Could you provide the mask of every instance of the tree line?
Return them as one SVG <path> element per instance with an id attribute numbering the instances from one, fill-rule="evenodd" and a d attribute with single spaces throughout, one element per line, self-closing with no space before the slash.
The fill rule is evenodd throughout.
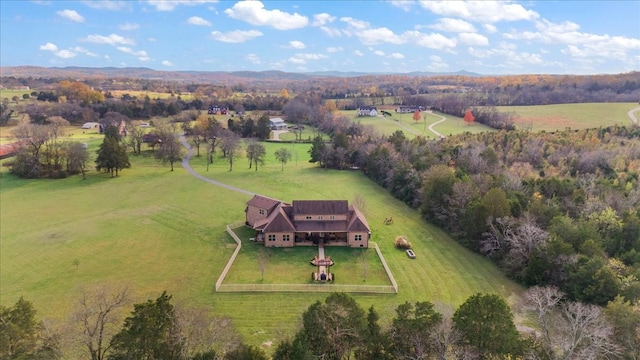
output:
<path id="1" fill-rule="evenodd" d="M 354 359 L 359 360 L 430 359 L 487 359 L 510 358 L 549 359 L 636 359 L 640 354 L 637 344 L 640 339 L 640 314 L 637 307 L 618 296 L 604 308 L 566 300 L 564 294 L 554 287 L 532 287 L 514 306 L 517 314 L 531 318 L 537 328 L 517 329 L 511 308 L 500 295 L 479 293 L 471 296 L 455 310 L 439 307 L 429 301 L 405 302 L 395 308 L 394 317 L 384 324 L 374 306 L 365 311 L 350 294 L 333 293 L 323 301 L 315 301 L 301 316 L 301 324 L 294 335 L 280 340 L 273 349 L 272 360 Z M 130 313 L 125 313 L 132 303 L 128 288 L 109 288 L 105 286 L 83 291 L 75 301 L 73 317 L 63 324 L 36 320 L 36 311 L 30 302 L 21 298 L 11 307 L 0 306 L 0 359 L 58 359 L 74 356 L 96 360 L 209 360 L 265 360 L 270 358 L 263 349 L 243 342 L 230 319 L 212 316 L 206 310 L 180 307 L 171 303 L 172 296 L 164 292 L 157 298 L 134 304 Z"/>

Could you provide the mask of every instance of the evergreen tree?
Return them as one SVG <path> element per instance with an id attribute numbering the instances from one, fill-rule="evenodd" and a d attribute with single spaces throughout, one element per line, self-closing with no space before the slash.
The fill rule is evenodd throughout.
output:
<path id="1" fill-rule="evenodd" d="M 131 166 L 126 151 L 126 147 L 120 143 L 119 139 L 120 137 L 115 126 L 108 126 L 105 132 L 105 137 L 97 152 L 96 165 L 96 170 L 101 171 L 110 172 L 112 177 L 117 176 L 119 171 L 125 168 L 129 168 Z"/>
<path id="2" fill-rule="evenodd" d="M 309 162 L 313 163 L 318 162 L 321 167 L 323 166 L 322 160 L 324 151 L 326 146 L 321 136 L 316 136 L 313 141 L 311 147 L 308 151 L 311 157 L 309 161 Z"/>
<path id="3" fill-rule="evenodd" d="M 134 305 L 134 310 L 130 316 L 126 318 L 123 328 L 111 340 L 112 351 L 108 359 L 115 360 L 138 360 L 142 359 L 155 360 L 163 360 L 180 359 L 182 355 L 183 345 L 175 319 L 174 306 L 170 303 L 171 297 L 164 292 L 155 301 L 149 300 L 144 303 Z"/>
<path id="4" fill-rule="evenodd" d="M 484 355 L 505 355 L 509 354 L 516 355 L 520 352 L 520 346 L 519 335 L 515 326 L 511 310 L 502 297 L 494 294 L 483 294 L 479 293 L 470 297 L 458 308 L 453 317 L 455 327 L 461 332 L 463 345 L 470 345 Z"/>

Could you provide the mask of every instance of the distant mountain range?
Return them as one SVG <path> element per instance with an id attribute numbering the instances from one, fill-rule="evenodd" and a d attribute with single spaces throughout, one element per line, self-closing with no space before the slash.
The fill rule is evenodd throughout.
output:
<path id="1" fill-rule="evenodd" d="M 229 82 L 247 80 L 281 80 L 290 81 L 311 80 L 315 78 L 340 77 L 383 76 L 402 76 L 417 77 L 440 76 L 483 76 L 479 74 L 465 71 L 443 73 L 429 72 L 387 73 L 349 72 L 333 71 L 326 71 L 301 73 L 278 71 L 273 70 L 265 71 L 162 71 L 141 67 L 127 67 L 123 68 L 111 67 L 94 68 L 90 67 L 62 67 L 14 66 L 16 67 L 0 67 L 0 77 L 23 77 L 68 78 L 75 79 L 101 77 L 130 78 L 190 82 L 207 82 L 211 81 L 222 82 Z"/>

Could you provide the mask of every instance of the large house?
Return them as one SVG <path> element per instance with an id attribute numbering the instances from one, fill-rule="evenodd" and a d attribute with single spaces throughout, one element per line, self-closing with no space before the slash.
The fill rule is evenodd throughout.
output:
<path id="1" fill-rule="evenodd" d="M 303 245 L 310 246 L 320 244 L 331 246 L 345 246 L 357 248 L 367 248 L 372 233 L 363 214 L 353 205 L 349 206 L 347 200 L 294 200 L 291 204 L 259 195 L 255 195 L 247 204 L 246 211 L 246 225 L 256 230 L 256 241 L 263 242 L 266 247 L 290 247 Z"/>
<path id="2" fill-rule="evenodd" d="M 359 107 L 357 111 L 357 116 L 369 116 L 374 117 L 378 115 L 378 113 L 376 107 L 370 106 L 362 106 L 364 107 Z"/>

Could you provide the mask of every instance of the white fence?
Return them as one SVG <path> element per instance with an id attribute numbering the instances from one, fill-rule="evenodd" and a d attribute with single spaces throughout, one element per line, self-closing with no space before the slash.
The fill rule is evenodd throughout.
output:
<path id="1" fill-rule="evenodd" d="M 241 240 L 235 233 L 233 229 L 243 225 L 243 223 L 234 223 L 226 226 L 227 233 L 236 241 L 237 245 L 233 253 L 215 284 L 215 291 L 218 292 L 338 292 L 361 293 L 373 293 L 377 294 L 390 293 L 398 293 L 398 285 L 385 260 L 376 242 L 370 242 L 373 246 L 392 284 L 393 285 L 365 285 L 331 284 L 326 283 L 318 284 L 223 284 L 225 278 L 240 251 L 242 244 Z"/>

